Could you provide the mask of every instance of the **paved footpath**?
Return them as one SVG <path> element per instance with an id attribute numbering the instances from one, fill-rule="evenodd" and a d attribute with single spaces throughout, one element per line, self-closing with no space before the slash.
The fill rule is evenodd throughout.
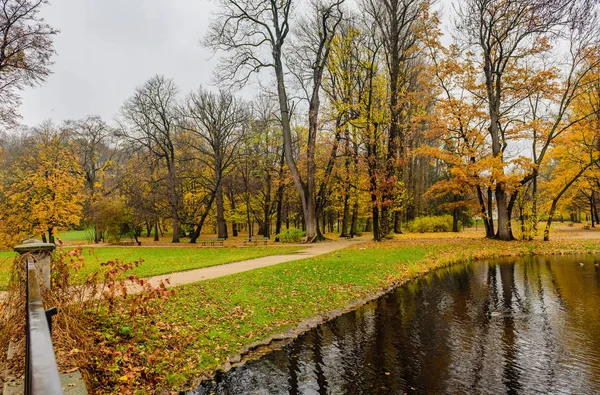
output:
<path id="1" fill-rule="evenodd" d="M 170 283 L 169 287 L 173 287 L 206 280 L 274 265 L 282 263 L 314 257 L 345 248 L 349 246 L 354 245 L 368 241 L 368 239 L 351 239 L 349 240 L 340 240 L 318 243 L 310 245 L 305 248 L 294 253 L 283 255 L 276 255 L 208 267 L 144 278 L 147 282 L 156 287 L 160 285 L 160 282 L 169 279 Z M 136 293 L 140 291 L 141 287 L 129 281 L 127 285 L 129 293 Z M 0 291 L 0 304 L 6 295 L 6 291 Z"/>
<path id="2" fill-rule="evenodd" d="M 241 261 L 220 265 L 202 268 L 145 278 L 152 286 L 158 286 L 160 282 L 169 279 L 171 287 L 183 285 L 256 269 L 292 261 L 304 259 L 321 255 L 364 242 L 369 240 L 352 239 L 348 240 L 340 240 L 313 244 L 304 249 L 291 254 L 270 256 Z M 128 285 L 130 291 L 134 293 L 140 288 L 132 284 Z"/>

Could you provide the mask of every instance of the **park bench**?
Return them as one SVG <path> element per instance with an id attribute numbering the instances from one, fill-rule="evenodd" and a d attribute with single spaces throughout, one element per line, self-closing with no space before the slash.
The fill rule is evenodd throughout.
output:
<path id="1" fill-rule="evenodd" d="M 590 225 L 584 225 L 583 228 L 583 230 L 590 230 Z"/>
<path id="2" fill-rule="evenodd" d="M 254 243 L 254 245 L 258 245 L 258 243 L 263 242 L 265 246 L 269 240 L 269 238 L 267 237 L 256 238 L 250 237 L 252 238 L 248 238 L 244 239 L 244 245 L 246 245 L 248 243 Z"/>
<path id="3" fill-rule="evenodd" d="M 118 245 L 127 246 L 133 246 L 137 244 L 139 247 L 141 244 L 141 242 L 134 240 L 136 239 L 128 238 L 123 238 L 125 239 L 121 239 L 118 243 Z"/>
<path id="4" fill-rule="evenodd" d="M 200 241 L 202 246 L 212 245 L 211 246 L 219 245 L 223 246 L 223 244 L 226 239 L 224 238 L 206 238 L 201 240 Z"/>

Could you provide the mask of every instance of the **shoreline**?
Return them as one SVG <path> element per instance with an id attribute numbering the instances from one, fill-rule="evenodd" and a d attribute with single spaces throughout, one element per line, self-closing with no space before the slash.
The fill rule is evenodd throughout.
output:
<path id="1" fill-rule="evenodd" d="M 529 256 L 596 255 L 600 256 L 600 244 L 599 249 L 595 251 L 574 250 L 536 254 L 526 253 L 515 254 L 514 251 L 508 251 L 504 254 L 497 254 L 475 259 L 471 257 L 457 259 L 429 266 L 427 270 L 405 279 L 391 282 L 386 287 L 373 291 L 365 297 L 353 300 L 343 307 L 303 320 L 295 326 L 283 332 L 276 333 L 246 346 L 239 351 L 229 356 L 223 364 L 211 374 L 203 373 L 194 380 L 192 388 L 187 388 L 179 392 L 187 392 L 195 389 L 203 383 L 215 380 L 218 376 L 226 374 L 231 370 L 242 366 L 247 363 L 258 359 L 269 352 L 281 349 L 309 331 L 316 328 L 345 314 L 355 311 L 411 282 L 424 277 L 436 271 L 460 264 L 482 262 L 493 259 L 520 258 Z"/>

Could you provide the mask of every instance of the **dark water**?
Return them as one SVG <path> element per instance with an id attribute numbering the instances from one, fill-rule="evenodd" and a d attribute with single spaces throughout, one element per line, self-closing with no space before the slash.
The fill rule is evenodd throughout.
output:
<path id="1" fill-rule="evenodd" d="M 549 393 L 582 394 L 600 393 L 600 267 L 594 266 L 600 257 L 578 256 L 572 257 L 545 257 L 492 261 L 456 266 L 433 273 L 371 303 L 354 312 L 342 316 L 307 333 L 283 349 L 273 352 L 217 378 L 215 382 L 206 384 L 192 393 L 203 394 L 384 394 L 422 393 L 435 394 L 545 394 Z"/>

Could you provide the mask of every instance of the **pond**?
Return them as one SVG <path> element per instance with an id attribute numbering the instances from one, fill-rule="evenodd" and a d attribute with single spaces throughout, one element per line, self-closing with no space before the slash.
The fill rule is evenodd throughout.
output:
<path id="1" fill-rule="evenodd" d="M 313 329 L 283 348 L 216 377 L 215 381 L 205 383 L 191 394 L 356 394 L 423 393 L 449 394 L 550 393 L 581 394 L 600 393 L 600 257 L 587 255 L 517 258 L 457 265 L 437 271 L 410 283 L 360 308 Z"/>

